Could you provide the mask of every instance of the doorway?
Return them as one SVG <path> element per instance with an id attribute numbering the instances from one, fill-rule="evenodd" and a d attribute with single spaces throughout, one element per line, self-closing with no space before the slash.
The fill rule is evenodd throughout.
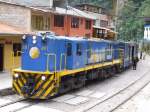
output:
<path id="1" fill-rule="evenodd" d="M 4 60 L 3 62 L 4 58 L 4 49 L 3 44 L 0 44 L 0 72 L 3 71 L 4 67 Z"/>
<path id="2" fill-rule="evenodd" d="M 134 58 L 134 54 L 135 50 L 134 46 L 132 46 L 132 61 Z"/>

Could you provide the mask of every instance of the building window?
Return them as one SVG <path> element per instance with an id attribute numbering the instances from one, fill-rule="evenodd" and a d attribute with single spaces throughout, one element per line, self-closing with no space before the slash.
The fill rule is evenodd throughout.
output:
<path id="1" fill-rule="evenodd" d="M 60 15 L 54 15 L 54 26 L 57 27 L 64 27 L 64 16 Z"/>
<path id="2" fill-rule="evenodd" d="M 100 22 L 100 26 L 103 27 L 107 27 L 108 25 L 108 21 L 102 20 Z"/>
<path id="3" fill-rule="evenodd" d="M 78 43 L 77 46 L 77 50 L 76 54 L 79 56 L 83 55 L 82 54 L 82 48 L 81 44 Z"/>
<path id="4" fill-rule="evenodd" d="M 44 22 L 43 16 L 32 15 L 32 19 L 31 20 L 32 24 L 32 28 L 38 30 L 43 30 Z"/>
<path id="5" fill-rule="evenodd" d="M 21 56 L 21 44 L 19 43 L 13 43 L 13 48 L 14 56 L 16 57 L 17 56 Z"/>
<path id="6" fill-rule="evenodd" d="M 91 29 L 91 20 L 86 20 L 86 26 L 85 24 L 86 28 L 87 29 Z"/>
<path id="7" fill-rule="evenodd" d="M 38 15 L 32 15 L 31 23 L 32 25 L 32 29 L 37 30 L 50 30 L 50 17 L 46 17 L 45 15 L 45 17 Z"/>
<path id="8" fill-rule="evenodd" d="M 74 16 L 71 20 L 71 27 L 74 28 L 79 28 L 79 18 L 75 17 Z"/>
<path id="9" fill-rule="evenodd" d="M 103 7 L 101 10 L 101 14 L 106 14 L 106 11 Z"/>
<path id="10" fill-rule="evenodd" d="M 67 56 L 71 56 L 72 54 L 72 44 L 71 43 L 67 43 Z"/>

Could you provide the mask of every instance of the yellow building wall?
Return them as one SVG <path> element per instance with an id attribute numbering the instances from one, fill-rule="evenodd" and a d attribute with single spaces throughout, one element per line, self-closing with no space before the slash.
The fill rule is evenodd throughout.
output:
<path id="1" fill-rule="evenodd" d="M 23 36 L 0 36 L 0 43 L 4 45 L 4 63 L 3 61 L 4 65 L 4 71 L 8 71 L 11 72 L 13 68 L 21 67 L 20 66 L 21 60 L 20 56 L 18 56 L 14 57 L 13 54 L 13 43 L 21 43 L 21 37 Z"/>

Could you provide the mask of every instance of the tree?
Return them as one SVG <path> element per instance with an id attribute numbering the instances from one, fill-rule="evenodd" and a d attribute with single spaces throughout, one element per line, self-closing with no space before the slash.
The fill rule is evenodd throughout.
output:
<path id="1" fill-rule="evenodd" d="M 133 40 L 133 41 L 137 41 L 143 38 L 144 26 L 144 19 L 143 17 L 145 16 L 150 17 L 149 6 L 150 8 L 150 0 L 128 0 L 127 4 L 124 7 L 121 12 L 119 20 L 118 33 L 119 31 L 119 39 L 128 41 Z"/>
<path id="2" fill-rule="evenodd" d="M 91 3 L 97 5 L 97 4 L 105 8 L 110 9 L 112 8 L 112 0 L 68 0 L 68 2 L 72 5 L 78 4 L 81 3 Z"/>

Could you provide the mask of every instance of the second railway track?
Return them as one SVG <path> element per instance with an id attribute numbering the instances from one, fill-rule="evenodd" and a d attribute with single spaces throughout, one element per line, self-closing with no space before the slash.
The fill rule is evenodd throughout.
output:
<path id="1" fill-rule="evenodd" d="M 19 112 L 19 111 L 24 109 L 27 108 L 31 107 L 32 106 L 37 104 L 39 102 L 28 100 L 30 99 L 21 98 L 13 101 L 11 101 L 2 105 L 0 105 L 0 112 Z"/>
<path id="2" fill-rule="evenodd" d="M 124 88 L 113 94 L 107 97 L 101 99 L 95 102 L 94 102 L 90 105 L 88 105 L 88 106 L 81 109 L 76 110 L 73 112 L 112 112 L 114 111 L 119 107 L 125 103 L 131 98 L 137 94 L 139 92 L 146 86 L 150 83 L 150 75 L 148 74 L 150 71 L 147 72 L 136 80 Z"/>

